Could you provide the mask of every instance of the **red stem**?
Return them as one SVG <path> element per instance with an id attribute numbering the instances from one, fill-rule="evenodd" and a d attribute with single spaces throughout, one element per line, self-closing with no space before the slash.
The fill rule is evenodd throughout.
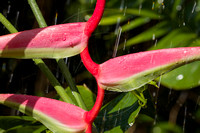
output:
<path id="1" fill-rule="evenodd" d="M 104 96 L 104 91 L 98 84 L 98 91 L 96 101 L 92 109 L 88 112 L 87 113 L 85 118 L 86 122 L 90 123 L 88 124 L 92 124 L 92 123 L 97 116 L 101 108 L 103 102 Z"/>
<path id="2" fill-rule="evenodd" d="M 88 21 L 85 29 L 85 34 L 89 36 L 90 35 L 91 35 L 94 30 L 95 30 L 98 25 L 100 21 L 104 11 L 105 3 L 106 0 L 97 0 L 95 9 L 92 16 L 91 17 Z"/>
<path id="3" fill-rule="evenodd" d="M 82 61 L 84 65 L 90 73 L 94 76 L 96 76 L 98 74 L 99 64 L 97 64 L 91 59 L 88 49 L 88 44 L 87 46 L 80 54 Z"/>

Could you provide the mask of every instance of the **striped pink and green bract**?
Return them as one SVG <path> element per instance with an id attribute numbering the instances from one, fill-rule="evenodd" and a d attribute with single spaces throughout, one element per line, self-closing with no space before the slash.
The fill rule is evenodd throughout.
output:
<path id="1" fill-rule="evenodd" d="M 2 36 L 0 36 L 0 57 L 13 58 L 61 58 L 73 56 L 80 53 L 86 46 L 88 41 L 88 37 L 84 32 L 85 27 L 87 23 L 85 22 L 80 22 L 76 23 L 73 23 L 56 25 L 47 27 L 24 31 L 6 35 Z"/>
<path id="2" fill-rule="evenodd" d="M 198 60 L 200 60 L 200 47 L 184 47 L 182 48 L 176 48 L 156 50 L 136 53 L 126 55 L 114 58 L 107 61 L 101 64 L 95 64 L 89 57 L 87 58 L 83 57 L 88 55 L 85 49 L 84 52 L 83 50 L 82 57 L 83 61 L 90 72 L 95 76 L 100 87 L 107 90 L 124 92 L 133 90 L 137 89 L 158 77 L 182 65 Z M 91 62 L 88 65 L 87 62 Z"/>
<path id="3" fill-rule="evenodd" d="M 42 123 L 49 129 L 55 133 L 62 133 L 66 132 L 71 133 L 77 133 L 86 131 L 87 128 L 89 124 L 85 121 L 85 116 L 87 111 L 84 110 L 76 106 L 60 101 L 52 99 L 41 97 L 24 95 L 14 94 L 0 94 L 0 104 L 1 104 L 17 109 L 22 112 L 33 117 Z"/>

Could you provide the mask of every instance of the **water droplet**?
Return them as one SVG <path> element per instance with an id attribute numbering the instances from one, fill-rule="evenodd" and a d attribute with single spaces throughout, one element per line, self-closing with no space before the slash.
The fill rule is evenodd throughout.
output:
<path id="1" fill-rule="evenodd" d="M 178 5 L 176 8 L 177 11 L 180 11 L 182 9 L 181 5 Z"/>
<path id="2" fill-rule="evenodd" d="M 65 36 L 61 39 L 64 41 L 66 41 L 66 36 Z"/>
<path id="3" fill-rule="evenodd" d="M 133 126 L 134 123 L 129 123 L 129 126 Z"/>
<path id="4" fill-rule="evenodd" d="M 155 34 L 153 34 L 152 39 L 153 40 L 155 40 Z"/>
<path id="5" fill-rule="evenodd" d="M 177 80 L 181 80 L 185 77 L 181 74 L 177 76 L 176 79 Z"/>

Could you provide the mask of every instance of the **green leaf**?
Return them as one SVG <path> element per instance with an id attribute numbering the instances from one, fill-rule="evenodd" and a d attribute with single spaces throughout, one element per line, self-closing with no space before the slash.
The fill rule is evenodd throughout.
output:
<path id="1" fill-rule="evenodd" d="M 121 10 L 117 9 L 113 9 L 105 10 L 104 16 L 109 17 L 110 14 L 113 14 L 120 13 L 124 15 L 132 15 L 136 16 L 147 17 L 151 19 L 161 19 L 164 17 L 161 15 L 156 13 L 156 12 L 144 9 L 139 10 L 137 9 L 132 8 L 132 9 Z"/>
<path id="2" fill-rule="evenodd" d="M 157 132 L 162 133 L 170 133 L 168 132 L 177 133 L 182 133 L 183 132 L 181 128 L 178 126 L 168 122 L 162 122 L 158 124 L 154 127 L 152 132 L 155 133 L 159 133 Z"/>
<path id="3" fill-rule="evenodd" d="M 200 79 L 199 75 L 200 71 L 200 62 L 198 61 L 199 62 L 194 62 L 190 64 L 185 65 L 174 70 L 162 76 L 161 80 L 161 84 L 171 89 L 181 90 L 190 89 L 194 87 L 196 87 L 200 85 Z"/>
<path id="4" fill-rule="evenodd" d="M 181 29 L 176 29 L 172 31 L 167 35 L 160 40 L 156 45 L 149 49 L 150 50 L 160 49 L 167 48 L 180 47 L 184 47 L 189 45 L 197 36 L 198 35 L 194 33 L 189 31 L 187 28 L 179 28 Z"/>
<path id="5" fill-rule="evenodd" d="M 129 14 L 129 16 L 125 16 L 122 14 L 117 14 L 119 15 L 114 15 L 106 17 L 103 17 L 100 22 L 100 25 L 112 25 L 120 22 L 120 23 L 127 20 L 130 16 Z"/>
<path id="6" fill-rule="evenodd" d="M 40 132 L 34 132 L 42 126 L 19 126 L 12 129 L 8 129 L 10 130 L 6 131 L 6 133 L 42 133 Z M 43 132 L 46 128 L 43 130 L 42 130 Z"/>
<path id="7" fill-rule="evenodd" d="M 126 131 L 135 121 L 135 119 L 140 111 L 141 108 L 138 103 L 138 99 L 130 92 L 126 93 L 123 93 L 118 96 L 118 97 L 111 101 L 103 107 L 95 121 L 95 124 L 100 132 L 106 132 L 106 133 L 110 132 L 114 132 L 114 131 L 118 133 Z"/>
<path id="8" fill-rule="evenodd" d="M 155 40 L 154 39 L 162 36 L 167 33 L 170 29 L 170 26 L 168 22 L 164 21 L 157 24 L 157 25 L 149 29 L 134 37 L 128 40 L 127 39 L 126 46 L 136 45 L 134 44 L 136 44 L 151 40 Z M 122 49 L 124 46 L 124 44 L 120 44 L 119 49 Z"/>
<path id="9" fill-rule="evenodd" d="M 88 88 L 86 86 L 78 85 L 77 87 L 79 92 L 80 92 L 81 95 L 85 104 L 86 104 L 88 110 L 92 109 L 93 106 L 95 102 L 96 97 L 94 93 Z M 69 87 L 68 86 L 66 90 L 68 94 L 72 99 L 74 101 L 76 100 L 74 99 L 73 98 L 71 91 Z"/>
<path id="10" fill-rule="evenodd" d="M 25 125 L 27 125 L 33 122 L 34 121 L 36 120 L 31 117 L 27 116 L 0 116 L 0 129 L 6 130 L 16 126 Z"/>
<path id="11" fill-rule="evenodd" d="M 128 31 L 140 26 L 149 22 L 151 20 L 147 17 L 140 17 L 142 18 L 137 18 L 129 22 L 128 23 L 128 24 L 123 25 L 122 28 L 122 32 Z"/>

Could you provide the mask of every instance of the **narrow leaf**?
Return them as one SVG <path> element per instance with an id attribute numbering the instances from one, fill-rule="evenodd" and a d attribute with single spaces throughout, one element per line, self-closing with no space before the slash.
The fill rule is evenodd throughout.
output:
<path id="1" fill-rule="evenodd" d="M 167 35 L 160 40 L 159 41 L 156 45 L 149 49 L 151 50 L 160 49 L 167 48 L 180 47 L 184 47 L 189 45 L 197 36 L 198 35 L 194 33 L 189 31 L 187 28 L 178 28 L 180 29 L 176 29 L 172 31 Z"/>
<path id="2" fill-rule="evenodd" d="M 102 18 L 100 22 L 100 25 L 114 25 L 114 24 L 122 22 L 127 20 L 130 16 L 129 17 L 127 16 L 122 15 L 124 14 L 120 14 L 118 15 L 114 15 Z"/>
<path id="3" fill-rule="evenodd" d="M 126 42 L 126 46 L 131 46 L 136 44 L 146 42 L 144 41 L 154 40 L 154 39 L 162 36 L 167 33 L 170 29 L 169 23 L 165 21 L 163 22 L 161 22 L 155 26 L 149 29 L 134 37 L 127 40 L 129 41 Z M 124 44 L 120 44 L 119 49 L 122 49 L 124 46 Z"/>
<path id="4" fill-rule="evenodd" d="M 128 23 L 128 24 L 123 25 L 122 28 L 122 32 L 128 31 L 140 26 L 149 22 L 151 20 L 147 17 L 140 17 L 142 18 L 138 18 L 133 20 L 129 22 Z"/>

